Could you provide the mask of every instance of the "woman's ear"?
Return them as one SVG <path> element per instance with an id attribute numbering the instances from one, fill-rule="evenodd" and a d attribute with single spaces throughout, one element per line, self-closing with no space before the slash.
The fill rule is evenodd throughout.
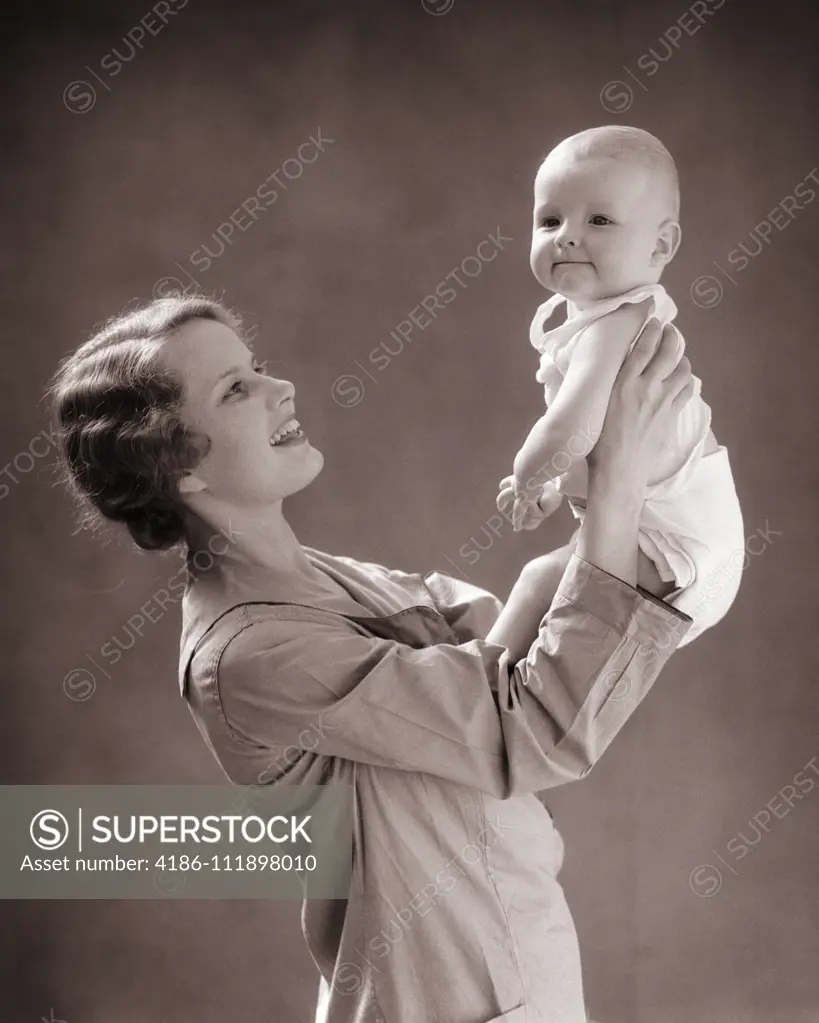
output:
<path id="1" fill-rule="evenodd" d="M 660 225 L 654 251 L 652 254 L 650 262 L 652 266 L 664 265 L 670 262 L 678 250 L 681 240 L 681 227 L 677 221 L 668 219 Z"/>
<path id="2" fill-rule="evenodd" d="M 179 481 L 178 488 L 180 493 L 195 493 L 200 492 L 206 488 L 206 482 L 192 472 L 185 472 Z"/>

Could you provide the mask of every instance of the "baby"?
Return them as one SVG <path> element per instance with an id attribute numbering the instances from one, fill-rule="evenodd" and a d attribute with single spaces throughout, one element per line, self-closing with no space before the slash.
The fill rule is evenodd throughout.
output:
<path id="1" fill-rule="evenodd" d="M 537 280 L 555 295 L 538 308 L 530 329 L 530 340 L 541 356 L 536 379 L 544 385 L 547 411 L 534 425 L 514 461 L 514 474 L 501 481 L 497 504 L 504 513 L 511 507 L 514 529 L 533 529 L 567 498 L 574 516 L 583 522 L 588 471 L 585 460 L 600 434 L 615 376 L 649 316 L 666 325 L 676 317 L 677 308 L 658 280 L 680 245 L 678 179 L 675 164 L 662 143 L 646 131 L 619 125 L 589 129 L 564 140 L 547 155 L 535 178 L 531 266 Z M 743 521 L 726 449 L 711 432 L 711 410 L 701 397 L 701 381 L 694 375 L 694 392 L 678 417 L 675 434 L 650 472 L 640 523 L 638 584 L 695 619 L 681 646 L 724 617 L 735 598 L 739 581 L 736 567 L 724 574 L 733 554 L 744 555 Z M 554 553 L 556 589 L 573 549 L 574 541 Z M 566 321 L 556 326 L 549 321 L 558 306 L 566 301 Z"/>

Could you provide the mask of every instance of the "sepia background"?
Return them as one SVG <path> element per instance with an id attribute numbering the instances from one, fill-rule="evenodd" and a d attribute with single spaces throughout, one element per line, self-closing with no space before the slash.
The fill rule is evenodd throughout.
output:
<path id="1" fill-rule="evenodd" d="M 742 0 L 553 3 L 546 0 L 450 0 L 110 3 L 31 4 L 5 16 L 2 284 L 5 332 L 0 505 L 4 570 L 2 784 L 218 783 L 224 780 L 177 691 L 178 605 L 136 634 L 128 622 L 179 567 L 179 554 L 144 555 L 119 536 L 78 533 L 71 501 L 56 486 L 43 389 L 57 362 L 109 315 L 179 284 L 216 294 L 247 317 L 258 356 L 296 385 L 298 417 L 327 461 L 318 480 L 286 506 L 298 536 L 311 546 L 408 570 L 449 570 L 505 597 L 524 561 L 566 541 L 573 524 L 566 508 L 535 532 L 519 536 L 493 513 L 497 485 L 543 402 L 527 326 L 543 294 L 527 268 L 531 180 L 541 157 L 562 137 L 598 123 L 635 124 L 659 135 L 678 161 L 682 184 L 683 246 L 664 277 L 720 442 L 729 447 L 748 543 L 725 571 L 743 572 L 738 600 L 724 622 L 672 658 L 648 698 L 588 778 L 545 796 L 568 845 L 562 878 L 580 935 L 589 1014 L 600 1023 L 815 1023 L 819 1018 L 819 784 L 817 667 L 816 242 L 819 220 L 816 7 L 808 0 L 779 5 Z M 97 1023 L 311 1022 L 319 976 L 303 945 L 296 903 L 157 901 L 4 903 L 0 1019 Z M 440 286 L 455 293 L 430 321 L 417 307 Z M 122 650 L 115 666 L 99 652 L 111 642 Z"/>

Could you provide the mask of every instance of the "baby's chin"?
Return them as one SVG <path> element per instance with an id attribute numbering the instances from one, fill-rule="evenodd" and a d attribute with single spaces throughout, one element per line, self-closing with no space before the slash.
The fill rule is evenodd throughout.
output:
<path id="1" fill-rule="evenodd" d="M 581 309 L 591 303 L 615 298 L 637 287 L 649 285 L 653 281 L 608 281 L 599 277 L 593 268 L 585 268 L 578 266 L 564 270 L 558 269 L 558 273 L 552 272 L 546 280 L 538 278 L 545 288 L 558 294 Z"/>
<path id="2" fill-rule="evenodd" d="M 547 281 L 541 281 L 548 289 L 573 302 L 596 300 L 605 290 L 605 283 L 600 280 L 594 267 L 590 264 L 579 263 L 574 265 L 562 264 L 552 267 Z"/>

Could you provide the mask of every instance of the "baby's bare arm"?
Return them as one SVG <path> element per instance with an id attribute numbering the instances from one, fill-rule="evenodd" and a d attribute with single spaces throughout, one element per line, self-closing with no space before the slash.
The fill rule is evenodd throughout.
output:
<path id="1" fill-rule="evenodd" d="M 601 432 L 613 384 L 629 348 L 645 319 L 648 303 L 624 305 L 589 325 L 579 338 L 566 375 L 554 402 L 534 426 L 515 459 L 514 474 L 518 487 L 535 492 L 546 482 L 567 471 L 572 464 L 586 457 L 594 446 Z"/>
<path id="2" fill-rule="evenodd" d="M 513 588 L 492 630 L 501 635 L 514 660 L 524 657 L 537 635 L 540 622 L 549 609 L 571 557 L 575 553 L 579 534 L 579 528 L 566 545 L 536 559 L 528 564 L 517 584 Z M 638 560 L 637 584 L 661 600 L 674 590 L 674 584 L 662 581 L 653 562 L 639 549 Z M 532 600 L 536 593 L 538 600 Z"/>
<path id="3" fill-rule="evenodd" d="M 537 637 L 540 623 L 548 611 L 575 548 L 575 537 L 570 543 L 528 563 L 511 592 L 500 615 L 487 636 L 489 641 L 502 643 L 509 651 L 513 661 L 524 658 Z"/>

